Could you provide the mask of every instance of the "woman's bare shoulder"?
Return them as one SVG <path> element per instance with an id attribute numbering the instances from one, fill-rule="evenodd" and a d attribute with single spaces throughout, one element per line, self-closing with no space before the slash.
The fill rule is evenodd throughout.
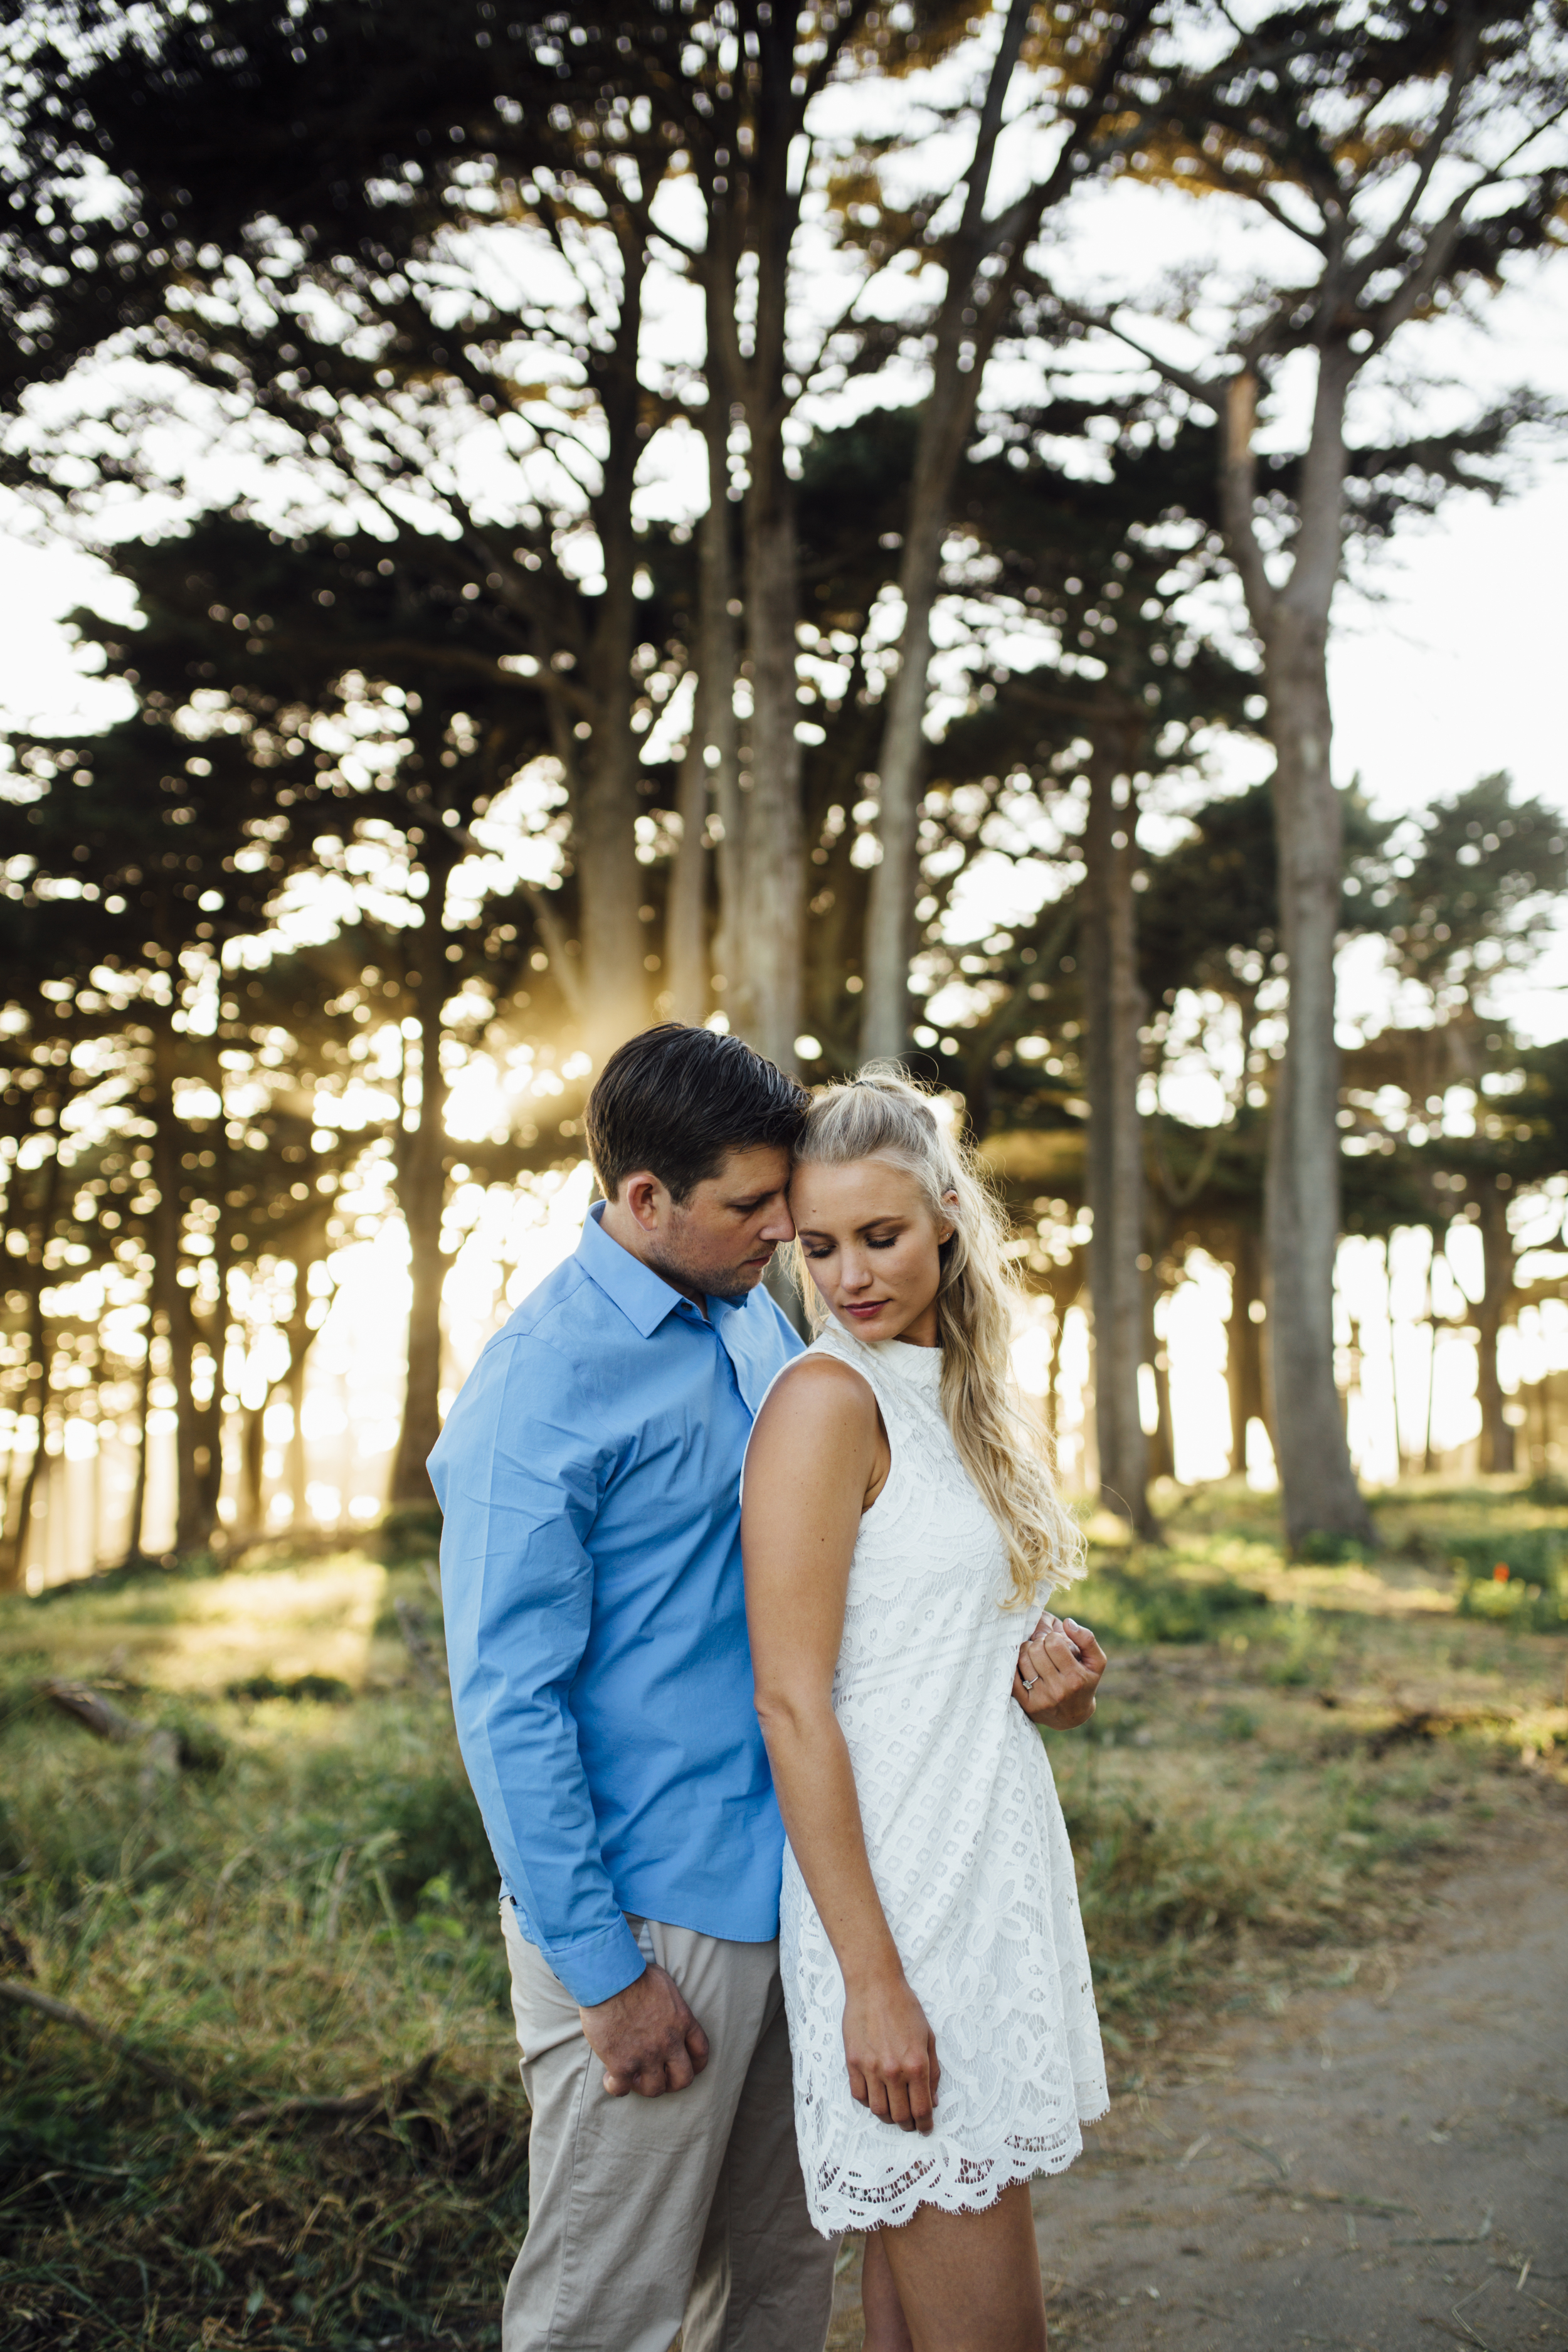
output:
<path id="1" fill-rule="evenodd" d="M 818 1428 L 841 1424 L 845 1420 L 874 1427 L 878 1418 L 875 1396 L 868 1380 L 851 1365 L 827 1354 L 809 1351 L 795 1360 L 776 1381 L 759 1416 L 758 1428 L 765 1422 Z"/>

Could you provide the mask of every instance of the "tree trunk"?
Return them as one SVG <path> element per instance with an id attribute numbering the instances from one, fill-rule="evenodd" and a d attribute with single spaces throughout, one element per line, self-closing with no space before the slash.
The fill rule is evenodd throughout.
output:
<path id="1" fill-rule="evenodd" d="M 751 738 L 751 783 L 742 823 L 739 984 L 731 1002 L 731 1023 L 756 1049 L 785 1070 L 793 1068 L 803 1018 L 804 870 L 801 751 L 795 731 L 797 715 L 795 625 L 797 589 L 793 503 L 779 446 L 758 452 L 754 429 L 746 556 L 746 606 L 753 698 Z"/>
<path id="2" fill-rule="evenodd" d="M 260 1404 L 246 1412 L 242 1423 L 240 1452 L 240 1471 L 234 1534 L 236 1546 L 256 1540 L 265 1529 L 264 1496 L 265 1420 L 272 1391 L 268 1391 Z"/>
<path id="3" fill-rule="evenodd" d="M 1514 1248 L 1507 1216 L 1508 1197 L 1492 1176 L 1476 1180 L 1483 1251 L 1483 1293 L 1472 1315 L 1478 1334 L 1478 1395 L 1482 1416 L 1480 1465 L 1484 1472 L 1511 1474 L 1515 1468 L 1515 1430 L 1505 1417 L 1504 1400 L 1499 1375 L 1498 1349 L 1514 1283 Z"/>
<path id="4" fill-rule="evenodd" d="M 730 208 L 710 201 L 708 246 L 702 271 L 705 305 L 708 402 L 701 417 L 707 451 L 709 504 L 699 529 L 699 653 L 703 750 L 717 824 L 718 919 L 714 940 L 714 992 L 731 1019 L 736 1018 L 743 959 L 744 802 L 740 787 L 739 734 L 734 702 L 738 664 L 737 609 L 729 443 L 733 411 L 741 396 L 739 355 L 735 341 L 735 262 Z"/>
<path id="5" fill-rule="evenodd" d="M 666 917 L 665 966 L 671 1013 L 676 1020 L 694 1024 L 701 1023 L 708 1010 L 709 979 L 707 931 L 709 854 L 704 840 L 708 803 L 708 773 L 703 758 L 705 730 L 695 715 L 692 734 L 680 765 L 677 801 L 681 835 L 669 878 Z M 697 698 L 699 708 L 704 698 L 700 680 Z"/>
<path id="6" fill-rule="evenodd" d="M 793 488 L 786 467 L 784 426 L 792 404 L 784 389 L 790 260 L 800 201 L 789 187 L 789 149 L 799 126 L 794 18 L 785 11 L 759 29 L 754 130 L 755 161 L 747 181 L 745 231 L 756 260 L 754 320 L 749 353 L 732 361 L 747 425 L 749 481 L 743 503 L 745 622 L 754 706 L 748 730 L 750 761 L 740 779 L 745 797 L 739 924 L 733 937 L 740 969 L 725 1004 L 734 1028 L 782 1068 L 793 1068 L 804 1003 L 805 887 L 801 747 L 796 738 L 798 586 Z M 728 236 L 727 207 L 714 195 L 718 236 Z"/>
<path id="7" fill-rule="evenodd" d="M 292 1419 L 288 1461 L 292 1530 L 302 1533 L 310 1517 L 308 1500 L 308 1460 L 302 1423 L 306 1370 L 304 1351 L 291 1349 L 289 1369 L 287 1376 Z"/>
<path id="8" fill-rule="evenodd" d="M 388 1499 L 395 1504 L 434 1500 L 426 1464 L 440 1433 L 439 1395 L 442 1339 L 441 1303 L 447 1264 L 439 1246 L 447 1183 L 443 1152 L 446 1090 L 440 1066 L 442 980 L 440 933 L 436 930 L 422 961 L 435 966 L 421 971 L 417 1001 L 421 1033 L 420 1097 L 412 1128 L 400 1130 L 397 1160 L 397 1192 L 410 1242 L 412 1290 L 405 1408 Z M 634 910 L 632 929 L 641 935 Z"/>
<path id="9" fill-rule="evenodd" d="M 1280 620 L 1268 652 L 1268 690 L 1278 761 L 1275 778 L 1281 938 L 1289 971 L 1289 1039 L 1274 1098 L 1266 1174 L 1265 1206 L 1271 1290 L 1269 1323 L 1279 1463 L 1288 1539 L 1293 1547 L 1316 1529 L 1373 1543 L 1376 1534 L 1352 1471 L 1334 1376 L 1334 1273 L 1340 1231 L 1339 1055 L 1335 1034 L 1335 947 L 1342 892 L 1342 816 L 1331 775 L 1326 614 L 1310 621 Z"/>
<path id="10" fill-rule="evenodd" d="M 1066 1314 L 1080 1294 L 1083 1282 L 1082 1252 L 1075 1249 L 1068 1265 L 1051 1269 L 1045 1285 L 1052 1305 L 1053 1316 L 1045 1412 L 1053 1470 L 1057 1460 L 1057 1445 L 1059 1433 L 1060 1375 Z"/>
<path id="11" fill-rule="evenodd" d="M 1392 1236 L 1385 1236 L 1383 1247 L 1389 1339 L 1390 1386 L 1395 1443 L 1396 1482 L 1405 1476 L 1406 1465 L 1406 1454 L 1404 1442 L 1398 1365 L 1397 1330 L 1393 1312 L 1392 1258 Z"/>
<path id="12" fill-rule="evenodd" d="M 946 526 L 946 492 L 952 483 L 924 480 L 919 458 L 907 525 L 901 581 L 905 616 L 897 673 L 890 688 L 879 753 L 878 836 L 881 857 L 871 873 L 867 916 L 861 1049 L 867 1058 L 897 1059 L 907 1049 L 910 1024 L 910 970 L 913 942 L 919 813 L 924 762 L 923 726 L 931 656 L 931 619 L 939 581 L 941 547 Z"/>
<path id="13" fill-rule="evenodd" d="M 1031 0 L 1013 0 L 992 68 L 966 177 L 964 213 L 955 236 L 936 330 L 931 389 L 921 409 L 899 577 L 905 614 L 897 672 L 889 693 L 879 758 L 879 863 L 871 875 L 866 929 L 861 1047 L 868 1058 L 898 1058 L 908 1046 L 910 1008 L 908 987 L 918 868 L 917 845 L 925 748 L 923 730 L 931 646 L 931 626 L 954 480 L 968 439 L 984 365 L 1006 307 L 1000 291 L 988 302 L 976 291 L 975 269 L 986 247 L 984 208 L 1006 93 L 1029 20 Z"/>
<path id="14" fill-rule="evenodd" d="M 58 1150 L 51 1150 L 42 1171 L 39 1197 L 30 1222 L 26 1282 L 28 1307 L 28 1391 L 37 1397 L 37 1434 L 17 1498 L 15 1524 L 5 1548 L 0 1590 L 22 1590 L 26 1576 L 26 1555 L 37 1480 L 44 1458 L 45 1417 L 49 1398 L 50 1348 L 43 1304 L 45 1280 L 44 1255 L 52 1229 L 58 1202 L 60 1171 Z M 37 1376 L 29 1368 L 38 1366 Z"/>
<path id="15" fill-rule="evenodd" d="M 145 1349 L 138 1395 L 138 1436 L 136 1464 L 129 1516 L 123 1565 L 132 1566 L 143 1557 L 142 1543 L 148 1476 L 148 1427 L 153 1371 L 153 1311 L 149 1307 Z"/>
<path id="16" fill-rule="evenodd" d="M 1436 1311 L 1434 1275 L 1437 1245 L 1434 1235 L 1426 1275 L 1426 1320 L 1430 1342 L 1427 1375 L 1422 1464 L 1424 1475 L 1431 1475 L 1435 1473 L 1434 1421 L 1436 1380 L 1440 1324 Z"/>
<path id="17" fill-rule="evenodd" d="M 595 1063 L 647 1023 L 648 993 L 644 965 L 645 936 L 637 913 L 645 887 L 635 851 L 639 758 L 630 726 L 632 698 L 631 661 L 637 625 L 634 581 L 640 559 L 632 517 L 632 493 L 640 444 L 637 436 L 641 395 L 637 373 L 647 255 L 630 224 L 622 238 L 623 286 L 613 350 L 590 368 L 603 413 L 606 448 L 599 490 L 591 504 L 606 583 L 598 603 L 588 667 L 594 699 L 592 731 L 582 759 L 575 835 L 584 986 L 586 1045 Z"/>
<path id="18" fill-rule="evenodd" d="M 1250 1226 L 1238 1229 L 1233 1246 L 1230 1313 L 1226 1324 L 1227 1349 L 1226 1371 L 1231 1417 L 1230 1472 L 1234 1475 L 1245 1475 L 1247 1465 L 1247 1431 L 1253 1419 L 1261 1422 L 1274 1442 L 1266 1401 L 1261 1324 L 1251 1317 L 1251 1307 L 1262 1298 L 1262 1271 L 1258 1235 Z"/>
<path id="19" fill-rule="evenodd" d="M 42 1372 L 36 1383 L 37 1416 L 35 1442 L 18 1496 L 16 1528 L 11 1547 L 11 1583 L 14 1590 L 22 1590 L 26 1577 L 26 1557 L 33 1517 L 37 1484 L 46 1458 L 46 1421 L 50 1400 L 48 1335 L 39 1299 L 35 1311 L 28 1344 L 39 1351 L 28 1359 L 40 1364 Z"/>
<path id="20" fill-rule="evenodd" d="M 1149 1479 L 1175 1478 L 1175 1466 L 1168 1357 L 1155 1328 L 1155 1311 L 1158 1302 L 1153 1276 L 1146 1276 L 1144 1284 L 1147 1309 L 1144 1360 L 1152 1370 L 1156 1401 L 1156 1426 L 1153 1434 L 1146 1438 L 1146 1462 Z"/>
<path id="21" fill-rule="evenodd" d="M 1245 365 L 1230 381 L 1223 406 L 1221 494 L 1227 538 L 1262 650 L 1276 770 L 1274 781 L 1280 940 L 1289 974 L 1289 1032 L 1271 1117 L 1265 1190 L 1265 1228 L 1269 1270 L 1269 1337 L 1276 1446 L 1288 1539 L 1293 1548 L 1316 1530 L 1374 1543 L 1376 1535 L 1351 1465 L 1334 1377 L 1334 1272 L 1340 1230 L 1339 1059 L 1335 1031 L 1335 951 L 1342 877 L 1342 820 L 1331 776 L 1331 719 L 1326 658 L 1330 613 L 1342 560 L 1345 401 L 1356 363 L 1342 338 L 1319 347 L 1312 429 L 1300 476 L 1300 519 L 1287 584 L 1272 585 L 1257 527 L 1256 373 Z"/>
<path id="22" fill-rule="evenodd" d="M 1095 1325 L 1095 1416 L 1101 1498 L 1145 1538 L 1156 1538 L 1160 1530 L 1146 1496 L 1147 1452 L 1139 1407 L 1138 1370 L 1142 1354 L 1145 1277 L 1137 1262 L 1144 1248 L 1142 1141 L 1138 1102 L 1141 1000 L 1137 979 L 1133 890 L 1135 805 L 1118 810 L 1113 794 L 1120 769 L 1114 744 L 1098 744 L 1089 762 L 1090 797 L 1084 842 L 1085 866 L 1079 952 L 1086 1024 L 1084 1063 L 1089 1109 L 1086 1193 L 1092 1221 L 1088 1264 Z"/>
<path id="23" fill-rule="evenodd" d="M 1045 1415 L 1053 1470 L 1057 1464 L 1059 1432 L 1060 1377 L 1066 1309 L 1053 1299 L 1053 1318 L 1045 1404 Z"/>
<path id="24" fill-rule="evenodd" d="M 153 1181 L 159 1200 L 149 1224 L 154 1259 L 153 1297 L 164 1318 L 170 1357 L 170 1374 L 176 1391 L 176 1501 L 174 1549 L 177 1554 L 204 1549 L 212 1530 L 199 1464 L 200 1418 L 194 1396 L 193 1361 L 195 1335 L 190 1286 L 181 1284 L 183 1228 L 179 1157 L 179 1132 L 174 1110 L 173 1089 L 180 1047 L 165 1007 L 153 1006 L 147 1011 L 153 1035 Z"/>

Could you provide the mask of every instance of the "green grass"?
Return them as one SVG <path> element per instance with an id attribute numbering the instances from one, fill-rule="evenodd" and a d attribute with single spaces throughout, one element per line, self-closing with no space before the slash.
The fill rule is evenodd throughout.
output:
<path id="1" fill-rule="evenodd" d="M 149 1687 L 161 1633 L 179 1624 L 162 1608 L 126 1609 L 123 1592 L 0 1612 L 10 1650 L 0 1675 L 0 1905 L 42 1988 L 84 2011 L 195 2084 L 183 2097 L 80 2034 L 10 2006 L 0 2011 L 0 2232 L 7 2242 L 0 2345 L 339 2345 L 475 2339 L 488 2334 L 526 2213 L 526 2127 L 494 1908 L 494 1871 L 458 1758 L 446 1701 L 406 1682 L 403 1657 L 373 1635 L 358 1696 L 224 1697 L 221 1656 L 213 1691 Z M 143 1790 L 135 1750 L 100 1746 L 34 1694 L 52 1634 L 69 1635 L 68 1672 L 79 1673 L 103 1598 L 114 1601 L 105 1652 L 139 1643 L 144 1660 L 95 1681 L 138 1719 L 207 1726 L 205 1765 Z M 265 2112 L 284 2099 L 381 2094 L 356 2116 Z"/>
<path id="2" fill-rule="evenodd" d="M 435 1619 L 418 1528 L 364 1552 L 270 1553 L 242 1571 L 174 1579 L 145 1575 L 0 1606 L 0 1972 L 19 1969 L 179 2075 L 180 2093 L 79 2032 L 0 2004 L 0 2346 L 9 2348 L 490 2345 L 503 2280 L 524 2227 L 527 2137 L 488 1852 L 460 1769 L 445 1696 L 419 1684 L 392 1605 L 400 1597 Z M 1114 1661 L 1092 1726 L 1047 1741 L 1073 1837 L 1102 2014 L 1118 2079 L 1134 2083 L 1157 2041 L 1185 2011 L 1258 2004 L 1417 1920 L 1433 1867 L 1502 1815 L 1528 1815 L 1568 1746 L 1563 1644 L 1522 1612 L 1462 1615 L 1466 1544 L 1537 1543 L 1563 1526 L 1563 1507 L 1490 1490 L 1388 1498 L 1378 1514 L 1394 1539 L 1375 1561 L 1287 1562 L 1268 1499 L 1230 1492 L 1166 1499 L 1167 1544 L 1140 1551 L 1098 1541 L 1071 1612 L 1098 1628 Z M 48 1675 L 89 1681 L 138 1719 L 175 1732 L 184 1769 L 143 1781 L 141 1750 L 95 1742 L 38 1693 Z M 352 2116 L 279 2104 L 363 2094 Z"/>

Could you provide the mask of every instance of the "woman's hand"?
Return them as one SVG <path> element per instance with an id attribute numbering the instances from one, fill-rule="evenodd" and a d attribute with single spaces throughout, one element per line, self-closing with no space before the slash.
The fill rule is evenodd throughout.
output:
<path id="1" fill-rule="evenodd" d="M 921 2005 L 901 1974 L 877 1984 L 847 1991 L 843 2032 L 852 2096 L 879 2116 L 907 2132 L 931 2133 L 941 2072 L 933 2036 Z"/>
<path id="2" fill-rule="evenodd" d="M 1097 1687 L 1109 1664 L 1093 1633 L 1072 1620 L 1062 1621 L 1046 1613 L 1019 1652 L 1012 1695 L 1032 1722 L 1062 1730 L 1080 1727 L 1095 1711 Z"/>

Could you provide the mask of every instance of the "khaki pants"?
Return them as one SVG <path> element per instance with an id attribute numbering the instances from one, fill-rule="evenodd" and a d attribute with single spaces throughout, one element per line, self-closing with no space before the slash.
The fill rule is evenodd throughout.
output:
<path id="1" fill-rule="evenodd" d="M 668 2352 L 681 2329 L 683 2352 L 821 2352 L 830 2318 L 836 2246 L 810 2227 L 795 2146 L 790 2057 L 775 1946 L 734 1943 L 647 1921 L 631 1921 L 642 1950 L 671 1974 L 710 2038 L 710 2063 L 688 2089 L 652 2099 L 605 2095 L 602 2065 L 583 2037 L 577 2006 L 521 1930 L 510 1902 L 501 1904 L 524 2084 L 531 2105 L 529 2232 L 507 2285 L 502 2321 L 502 2352 Z"/>

